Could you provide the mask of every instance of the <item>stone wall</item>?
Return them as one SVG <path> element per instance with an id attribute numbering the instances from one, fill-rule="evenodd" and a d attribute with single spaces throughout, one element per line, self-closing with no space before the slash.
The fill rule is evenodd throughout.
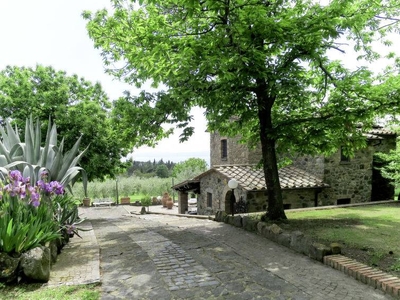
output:
<path id="1" fill-rule="evenodd" d="M 237 137 L 233 138 L 229 138 L 222 136 L 215 132 L 210 134 L 210 160 L 211 168 L 216 165 L 251 164 L 258 164 L 262 156 L 261 150 L 260 146 L 255 149 L 249 149 L 247 145 L 239 142 L 241 138 Z M 221 139 L 227 139 L 227 158 L 222 160 L 221 156 Z"/>
<path id="2" fill-rule="evenodd" d="M 216 172 L 211 173 L 206 175 L 200 179 L 201 192 L 198 196 L 198 214 L 201 215 L 213 214 L 218 210 L 229 212 L 229 203 L 231 192 L 227 184 L 227 178 L 224 176 Z M 236 201 L 239 201 L 240 197 L 246 202 L 246 193 L 239 188 L 234 190 L 235 194 Z M 212 193 L 212 207 L 207 207 L 207 193 Z"/>
<path id="3" fill-rule="evenodd" d="M 289 209 L 310 207 L 314 207 L 315 189 L 293 189 L 289 190 L 282 190 L 283 201 L 285 209 Z M 247 193 L 247 197 L 245 198 L 248 204 L 248 213 L 255 212 L 266 211 L 268 204 L 268 196 L 266 191 L 252 191 Z"/>
<path id="4" fill-rule="evenodd" d="M 340 199 L 349 199 L 350 203 L 356 203 L 370 201 L 371 196 L 372 170 L 372 158 L 374 151 L 373 146 L 369 145 L 367 147 L 356 152 L 354 157 L 353 157 L 347 162 L 342 162 L 341 159 L 340 151 L 338 151 L 330 157 L 325 158 L 324 181 L 329 184 L 331 188 L 325 191 L 323 196 L 325 201 L 324 206 L 326 202 L 334 204 Z"/>
<path id="5" fill-rule="evenodd" d="M 308 155 L 301 155 L 303 156 L 299 156 L 292 158 L 293 164 L 293 166 L 306 171 L 320 178 L 323 178 L 324 174 L 324 157 L 321 155 L 314 156 Z"/>
<path id="6" fill-rule="evenodd" d="M 216 172 L 209 173 L 200 179 L 201 192 L 198 196 L 198 214 L 203 215 L 212 214 L 219 210 L 230 213 L 230 203 L 231 191 L 227 185 L 227 178 L 224 176 Z M 283 201 L 286 208 L 296 208 L 313 207 L 314 205 L 315 189 L 294 189 L 292 190 L 283 190 Z M 252 191 L 248 192 L 238 188 L 234 190 L 236 201 L 243 200 L 247 205 L 248 212 L 255 212 L 266 211 L 268 204 L 267 202 L 268 198 L 266 191 Z M 207 201 L 207 193 L 212 193 L 212 206 L 208 208 Z"/>

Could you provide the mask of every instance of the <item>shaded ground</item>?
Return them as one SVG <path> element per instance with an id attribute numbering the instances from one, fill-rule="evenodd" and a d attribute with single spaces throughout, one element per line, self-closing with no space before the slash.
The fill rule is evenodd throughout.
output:
<path id="1" fill-rule="evenodd" d="M 278 224 L 284 229 L 290 231 L 299 230 L 317 241 L 328 245 L 333 242 L 341 243 L 342 247 L 342 254 L 360 262 L 387 272 L 395 276 L 400 277 L 400 243 L 398 242 L 400 237 L 399 231 L 400 221 L 400 206 L 396 204 L 394 205 L 384 205 L 365 207 L 358 207 L 343 209 L 336 209 L 323 212 L 324 216 L 318 217 L 317 213 L 304 217 L 300 217 L 301 213 L 296 213 L 288 216 L 289 220 L 285 223 Z"/>

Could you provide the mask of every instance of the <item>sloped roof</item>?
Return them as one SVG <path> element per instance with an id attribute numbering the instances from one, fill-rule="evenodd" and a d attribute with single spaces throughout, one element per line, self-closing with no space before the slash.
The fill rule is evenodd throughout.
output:
<path id="1" fill-rule="evenodd" d="M 382 138 L 382 137 L 375 134 L 369 133 L 364 133 L 363 136 L 364 136 L 369 140 L 382 140 L 385 138 Z"/>
<path id="2" fill-rule="evenodd" d="M 206 172 L 201 174 L 194 178 L 194 180 L 198 180 L 207 175 L 213 172 L 217 172 L 230 179 L 234 178 L 242 189 L 249 191 L 260 190 L 265 190 L 266 188 L 263 170 L 255 167 L 255 165 L 222 165 L 216 166 Z M 319 178 L 305 171 L 292 166 L 288 166 L 279 170 L 279 175 L 281 187 L 283 189 L 292 189 L 315 188 L 325 188 L 330 186 L 325 183 Z"/>
<path id="3" fill-rule="evenodd" d="M 386 128 L 379 126 L 375 126 L 370 130 L 368 132 L 369 134 L 378 135 L 396 135 L 396 132 L 393 131 L 387 128 Z"/>

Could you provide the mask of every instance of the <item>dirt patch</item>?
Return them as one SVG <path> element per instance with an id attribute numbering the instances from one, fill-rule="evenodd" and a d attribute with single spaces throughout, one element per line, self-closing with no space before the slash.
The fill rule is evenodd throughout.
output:
<path id="1" fill-rule="evenodd" d="M 392 267 L 398 260 L 394 254 L 387 253 L 381 254 L 383 253 L 377 254 L 373 252 L 368 249 L 361 249 L 342 246 L 342 254 L 347 257 L 351 258 L 359 262 L 367 265 L 371 267 L 376 268 L 400 278 L 400 270 L 393 270 Z"/>

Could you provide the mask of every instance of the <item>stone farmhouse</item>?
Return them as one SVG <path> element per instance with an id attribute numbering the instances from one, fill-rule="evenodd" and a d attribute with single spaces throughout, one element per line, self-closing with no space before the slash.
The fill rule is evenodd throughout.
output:
<path id="1" fill-rule="evenodd" d="M 292 165 L 279 169 L 279 176 L 282 189 L 284 208 L 288 209 L 310 207 L 345 204 L 393 199 L 394 195 L 394 187 L 380 175 L 378 162 L 374 160 L 374 153 L 379 152 L 386 152 L 396 147 L 396 134 L 381 127 L 376 127 L 366 134 L 367 146 L 363 149 L 358 151 L 353 158 L 346 157 L 339 148 L 336 153 L 328 157 L 322 155 L 314 156 L 300 156 L 293 159 Z M 211 164 L 210 169 L 190 180 L 177 184 L 173 188 L 178 191 L 178 201 L 179 213 L 186 213 L 188 206 L 188 198 L 195 196 L 198 200 L 197 208 L 198 214 L 214 214 L 218 209 L 230 213 L 230 198 L 233 191 L 236 199 L 235 212 L 252 212 L 265 211 L 267 207 L 267 193 L 262 169 L 255 168 L 261 157 L 261 147 L 251 150 L 245 145 L 238 143 L 239 138 L 229 138 L 221 136 L 216 132 L 210 134 Z M 238 183 L 238 187 L 232 191 L 227 185 L 229 179 L 235 179 Z"/>

